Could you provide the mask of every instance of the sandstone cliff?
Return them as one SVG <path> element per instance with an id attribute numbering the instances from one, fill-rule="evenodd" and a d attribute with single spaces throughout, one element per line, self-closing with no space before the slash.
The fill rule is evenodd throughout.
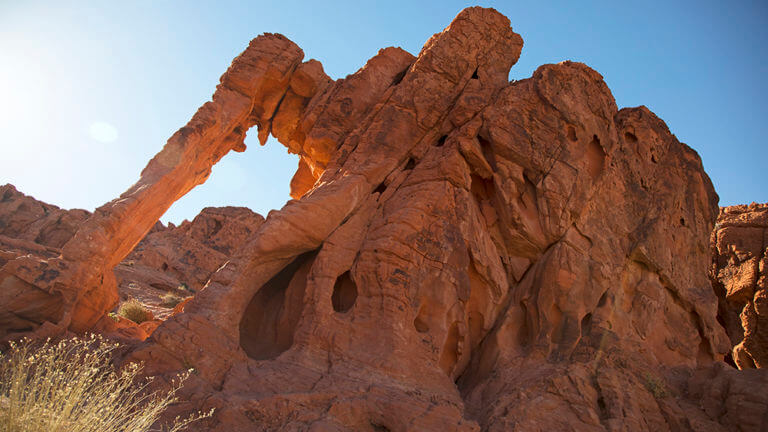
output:
<path id="1" fill-rule="evenodd" d="M 732 359 L 739 368 L 768 368 L 768 204 L 754 204 L 722 208 L 711 240 L 712 256 L 711 277 L 719 299 L 719 318 L 726 330 L 734 348 L 732 352 Z"/>
<path id="2" fill-rule="evenodd" d="M 568 62 L 540 67 L 530 79 L 509 83 L 507 77 L 524 44 L 505 18 L 492 9 L 470 8 L 461 12 L 450 26 L 427 41 L 417 58 L 398 48 L 384 49 L 348 78 L 331 81 L 316 60 L 303 62 L 303 51 L 280 34 L 258 36 L 224 74 L 211 102 L 206 103 L 148 164 L 137 183 L 117 199 L 98 209 L 62 247 L 61 256 L 25 255 L 7 261 L 0 271 L 0 305 L 13 293 L 35 293 L 41 300 L 23 315 L 38 334 L 65 329 L 80 331 L 92 328 L 117 301 L 115 269 L 176 199 L 207 178 L 211 166 L 230 150 L 244 151 L 243 136 L 255 124 L 263 143 L 270 133 L 302 159 L 291 186 L 294 199 L 259 225 L 178 315 L 171 316 L 143 343 L 136 346 L 126 359 L 145 361 L 151 373 L 171 373 L 194 366 L 195 372 L 179 409 L 217 407 L 206 430 L 490 430 L 764 430 L 768 425 L 768 394 L 753 389 L 768 385 L 765 369 L 738 371 L 722 362 L 732 346 L 718 318 L 718 299 L 706 272 L 710 264 L 709 238 L 718 212 L 717 197 L 696 153 L 673 136 L 665 124 L 645 107 L 619 109 L 600 75 L 583 64 Z"/>

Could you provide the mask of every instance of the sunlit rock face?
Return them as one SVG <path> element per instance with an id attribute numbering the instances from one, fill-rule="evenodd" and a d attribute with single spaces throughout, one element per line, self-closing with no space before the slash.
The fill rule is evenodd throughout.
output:
<path id="1" fill-rule="evenodd" d="M 114 270 L 119 297 L 123 299 L 134 298 L 140 301 L 158 318 L 164 318 L 172 312 L 173 306 L 164 303 L 163 296 L 170 294 L 183 298 L 201 289 L 208 280 L 264 221 L 263 217 L 246 208 L 238 207 L 204 208 L 192 221 L 185 221 L 178 226 L 157 223 L 137 246 Z M 92 214 L 82 209 L 65 210 L 35 199 L 20 192 L 11 184 L 0 186 L 0 267 L 20 257 L 31 255 L 43 261 L 61 256 L 61 246 L 68 242 L 79 228 Z M 33 329 L 47 319 L 55 318 L 62 310 L 62 300 L 30 285 L 27 290 L 18 291 L 10 288 L 3 293 L 7 301 L 0 303 L 0 326 L 6 337 L 13 337 L 15 332 Z M 108 330 L 97 325 L 98 330 Z M 48 330 L 55 334 L 48 323 Z M 40 307 L 49 303 L 49 308 Z M 110 320 L 99 321 L 109 324 Z"/>
<path id="2" fill-rule="evenodd" d="M 290 190 L 294 199 L 255 228 L 180 313 L 169 318 L 126 358 L 145 362 L 148 373 L 172 373 L 194 367 L 180 410 L 216 407 L 216 414 L 202 430 L 438 430 L 760 430 L 767 426 L 768 395 L 749 388 L 768 384 L 765 370 L 739 371 L 722 362 L 731 346 L 718 317 L 718 300 L 708 277 L 709 237 L 718 213 L 717 197 L 696 153 L 672 135 L 665 124 L 645 107 L 619 109 L 600 75 L 583 64 L 568 62 L 540 67 L 531 78 L 509 83 L 508 74 L 524 45 L 507 18 L 491 9 L 471 8 L 462 11 L 448 27 L 428 40 L 417 57 L 397 48 L 385 48 L 349 77 L 332 82 L 314 59 L 303 63 L 303 51 L 281 35 L 266 34 L 254 39 L 226 72 L 213 97 L 146 167 L 139 182 L 116 200 L 100 208 L 65 245 L 61 257 L 37 260 L 34 272 L 21 269 L 30 262 L 17 258 L 3 266 L 0 285 L 60 294 L 58 315 L 38 308 L 39 320 L 76 330 L 90 328 L 115 301 L 114 266 L 129 254 L 171 203 L 207 177 L 211 166 L 230 150 L 243 150 L 242 138 L 256 124 L 263 143 L 270 132 L 301 159 Z M 32 277 L 63 266 L 68 268 L 44 283 Z"/>
<path id="3" fill-rule="evenodd" d="M 711 239 L 712 255 L 711 275 L 719 300 L 719 318 L 725 327 L 733 345 L 732 359 L 739 369 L 768 367 L 768 204 L 749 204 L 721 208 L 717 223 Z"/>

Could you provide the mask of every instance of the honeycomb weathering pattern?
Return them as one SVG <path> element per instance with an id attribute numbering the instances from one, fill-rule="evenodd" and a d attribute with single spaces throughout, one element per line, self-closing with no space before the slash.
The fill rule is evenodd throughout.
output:
<path id="1" fill-rule="evenodd" d="M 645 107 L 619 109 L 600 75 L 583 64 L 568 62 L 542 66 L 528 79 L 510 83 L 507 75 L 524 45 L 506 18 L 493 9 L 468 8 L 425 44 L 417 58 L 398 48 L 385 48 L 351 76 L 333 82 L 314 59 L 304 63 L 301 49 L 281 35 L 266 34 L 254 39 L 223 76 L 215 94 L 146 167 L 138 183 L 85 222 L 56 259 L 21 257 L 7 262 L 0 273 L 3 293 L 47 290 L 63 298 L 43 301 L 20 323 L 8 317 L 5 329 L 45 331 L 46 326 L 82 330 L 92 327 L 115 302 L 113 270 L 173 202 L 209 176 L 211 166 L 230 150 L 242 151 L 244 134 L 256 124 L 262 144 L 270 133 L 301 158 L 291 189 L 293 200 L 269 216 L 179 314 L 167 319 L 146 342 L 134 346 L 127 359 L 144 361 L 148 372 L 168 374 L 194 366 L 180 409 L 217 407 L 216 416 L 203 426 L 207 430 L 717 430 L 766 428 L 768 395 L 753 390 L 756 383 L 768 384 L 764 370 L 738 371 L 721 362 L 731 347 L 717 316 L 719 304 L 707 275 L 710 233 L 718 213 L 716 195 L 696 153 L 672 135 L 665 124 Z"/>

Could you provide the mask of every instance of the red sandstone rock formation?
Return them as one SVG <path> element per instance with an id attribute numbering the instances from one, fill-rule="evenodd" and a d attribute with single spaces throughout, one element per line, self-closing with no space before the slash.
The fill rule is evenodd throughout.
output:
<path id="1" fill-rule="evenodd" d="M 80 225 L 90 216 L 90 212 L 83 210 L 63 210 L 53 205 L 47 204 L 25 195 L 17 190 L 13 185 L 8 184 L 0 186 L 0 241 L 17 240 L 57 249 L 62 247 L 74 234 Z"/>
<path id="2" fill-rule="evenodd" d="M 182 296 L 201 289 L 212 273 L 224 264 L 232 253 L 263 223 L 263 217 L 246 208 L 226 207 L 222 208 L 206 208 L 191 222 L 186 221 L 177 227 L 158 224 L 115 269 L 120 299 L 136 298 L 146 305 L 156 317 L 163 318 L 170 314 L 174 307 L 163 304 L 162 296 L 170 292 Z M 61 253 L 61 246 L 69 241 L 80 226 L 92 215 L 86 210 L 63 210 L 20 193 L 11 185 L 0 186 L 0 268 L 9 261 L 27 255 L 45 259 L 57 258 Z M 22 329 L 36 322 L 25 318 L 25 314 L 35 310 L 39 301 L 45 302 L 47 296 L 34 290 L 29 290 L 9 301 L 0 303 L 0 328 Z M 102 331 L 115 327 L 107 320 L 103 320 Z M 179 286 L 185 286 L 190 290 L 176 291 Z M 13 291 L 4 293 L 10 300 Z"/>
<path id="3" fill-rule="evenodd" d="M 768 368 L 768 204 L 749 204 L 722 208 L 711 240 L 712 256 L 711 277 L 719 298 L 719 315 L 734 347 L 732 351 L 732 359 L 739 368 Z"/>
<path id="4" fill-rule="evenodd" d="M 116 292 L 112 268 L 130 252 L 172 202 L 206 178 L 212 165 L 229 150 L 243 150 L 242 137 L 255 124 L 263 143 L 269 132 L 302 158 L 290 189 L 296 199 L 268 217 L 180 313 L 169 318 L 127 358 L 146 361 L 149 373 L 173 373 L 193 366 L 197 371 L 185 389 L 186 406 L 218 408 L 206 430 L 701 430 L 760 430 L 768 427 L 768 396 L 749 387 L 768 384 L 765 370 L 740 372 L 720 362 L 729 350 L 728 336 L 717 320 L 718 301 L 707 277 L 709 235 L 717 214 L 717 197 L 696 153 L 676 140 L 664 123 L 644 107 L 619 110 L 601 76 L 583 64 L 567 62 L 540 67 L 530 79 L 509 83 L 507 76 L 523 45 L 505 17 L 490 9 L 472 8 L 462 11 L 446 30 L 431 37 L 417 57 L 395 48 L 384 49 L 356 73 L 334 83 L 292 43 L 280 35 L 261 35 L 234 61 L 214 95 L 149 164 L 138 183 L 118 199 L 97 210 L 55 258 L 20 257 L 7 262 L 0 272 L 2 289 L 47 292 L 51 299 L 33 311 L 37 318 L 79 331 L 89 327 L 114 303 Z"/>
<path id="5" fill-rule="evenodd" d="M 136 298 L 149 307 L 156 317 L 163 318 L 171 312 L 168 305 L 162 305 L 162 295 L 169 293 L 181 296 L 200 291 L 213 273 L 226 263 L 235 250 L 263 223 L 264 218 L 248 209 L 240 207 L 226 207 L 222 208 L 206 208 L 190 222 L 186 221 L 177 227 L 157 225 L 115 269 L 121 299 Z M 179 286 L 186 288 L 178 293 Z"/>

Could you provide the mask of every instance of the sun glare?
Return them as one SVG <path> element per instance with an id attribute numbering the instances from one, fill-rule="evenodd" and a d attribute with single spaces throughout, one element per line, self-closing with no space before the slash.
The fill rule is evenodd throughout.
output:
<path id="1" fill-rule="evenodd" d="M 90 125 L 89 129 L 89 133 L 90 137 L 99 142 L 106 143 L 110 143 L 116 141 L 118 137 L 118 132 L 116 128 L 110 124 L 105 122 L 96 122 Z"/>

